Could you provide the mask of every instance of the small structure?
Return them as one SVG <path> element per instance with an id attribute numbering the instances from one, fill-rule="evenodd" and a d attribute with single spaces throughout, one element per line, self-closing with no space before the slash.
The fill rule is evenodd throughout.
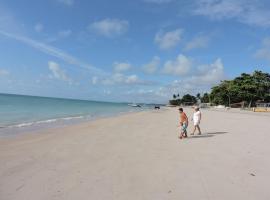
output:
<path id="1" fill-rule="evenodd" d="M 233 108 L 242 108 L 243 109 L 247 103 L 244 101 L 236 103 L 234 103 L 230 104 L 230 107 Z"/>
<path id="2" fill-rule="evenodd" d="M 256 102 L 256 107 L 253 108 L 253 111 L 256 112 L 270 112 L 270 103 L 266 103 L 258 102 L 257 104 Z"/>
<path id="3" fill-rule="evenodd" d="M 211 103 L 200 103 L 199 106 L 201 108 L 210 108 L 211 107 Z"/>
<path id="4" fill-rule="evenodd" d="M 191 102 L 184 102 L 180 105 L 185 106 L 193 106 L 197 103 Z"/>

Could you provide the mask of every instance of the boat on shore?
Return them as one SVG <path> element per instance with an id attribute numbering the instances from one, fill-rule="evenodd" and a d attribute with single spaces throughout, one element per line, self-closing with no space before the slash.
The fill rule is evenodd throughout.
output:
<path id="1" fill-rule="evenodd" d="M 128 104 L 129 106 L 134 107 L 141 107 L 141 105 L 133 103 L 132 104 Z"/>

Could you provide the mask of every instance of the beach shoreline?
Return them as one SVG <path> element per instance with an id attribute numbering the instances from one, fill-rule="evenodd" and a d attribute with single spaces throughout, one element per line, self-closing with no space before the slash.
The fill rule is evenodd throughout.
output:
<path id="1" fill-rule="evenodd" d="M 62 200 L 83 199 L 113 199 L 117 200 L 136 199 L 191 199 L 248 199 L 269 199 L 270 193 L 267 187 L 268 178 L 270 174 L 269 143 L 269 116 L 247 115 L 236 113 L 213 111 L 202 109 L 203 116 L 201 125 L 203 136 L 196 135 L 183 140 L 178 139 L 179 130 L 178 126 L 179 114 L 177 108 L 165 108 L 158 111 L 153 110 L 100 119 L 93 121 L 45 131 L 41 134 L 31 133 L 11 138 L 0 139 L 0 199 L 10 200 L 53 199 Z M 192 109 L 184 108 L 189 118 L 192 116 Z M 192 123 L 190 123 L 188 131 L 192 130 Z"/>
<path id="2" fill-rule="evenodd" d="M 142 112 L 146 112 L 149 110 L 147 109 L 143 110 L 135 110 L 123 112 L 107 114 L 108 115 L 105 114 L 101 116 L 89 117 L 85 116 L 73 117 L 69 116 L 61 118 L 55 119 L 50 119 L 46 120 L 27 123 L 20 125 L 14 125 L 7 127 L 0 127 L 0 139 L 3 138 L 16 137 L 20 135 L 30 134 L 43 132 L 49 130 L 59 129 L 60 128 L 71 127 L 75 125 L 79 125 L 85 123 L 90 123 L 94 121 L 102 119 L 118 117 L 124 115 L 128 115 L 133 113 Z"/>

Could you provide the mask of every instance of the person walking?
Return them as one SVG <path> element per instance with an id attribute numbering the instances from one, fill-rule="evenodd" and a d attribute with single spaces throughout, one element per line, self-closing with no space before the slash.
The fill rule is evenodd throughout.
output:
<path id="1" fill-rule="evenodd" d="M 188 122 L 188 118 L 184 111 L 183 112 L 183 108 L 179 108 L 180 118 L 180 125 L 181 129 L 179 138 L 181 139 L 183 138 L 187 138 L 187 132 Z"/>
<path id="2" fill-rule="evenodd" d="M 200 126 L 200 123 L 202 116 L 201 112 L 199 108 L 200 107 L 195 107 L 194 110 L 193 118 L 192 118 L 194 126 L 193 133 L 192 131 L 191 135 L 195 135 L 194 134 L 196 130 L 197 128 L 199 132 L 199 135 L 201 135 L 201 130 L 199 124 Z"/>

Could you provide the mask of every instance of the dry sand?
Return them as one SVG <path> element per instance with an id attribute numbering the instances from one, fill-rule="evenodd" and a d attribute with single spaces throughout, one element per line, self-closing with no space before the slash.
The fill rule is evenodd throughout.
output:
<path id="1" fill-rule="evenodd" d="M 0 200 L 124 200 L 167 200 L 172 199 L 195 200 L 229 200 L 239 199 L 252 200 L 256 199 L 265 200 L 270 200 L 269 180 L 270 176 L 270 116 L 230 112 L 221 112 L 202 110 L 203 116 L 201 127 L 205 134 L 182 140 L 178 140 L 178 113 L 176 108 L 167 108 L 162 110 L 129 114 L 117 117 L 97 120 L 93 122 L 52 130 L 48 130 L 43 133 L 25 135 L 14 138 L 0 140 Z M 186 112 L 191 117 L 191 109 Z M 190 125 L 189 132 L 191 131 L 192 125 Z"/>

